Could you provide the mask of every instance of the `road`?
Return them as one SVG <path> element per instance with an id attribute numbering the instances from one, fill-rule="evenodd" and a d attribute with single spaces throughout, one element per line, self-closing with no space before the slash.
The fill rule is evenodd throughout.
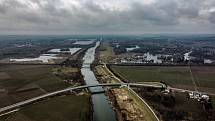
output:
<path id="1" fill-rule="evenodd" d="M 195 81 L 194 78 L 191 68 L 191 66 L 189 66 L 189 70 L 191 77 L 192 82 L 194 86 L 195 91 L 198 92 L 198 89 Z"/>
<path id="2" fill-rule="evenodd" d="M 169 87 L 168 85 L 167 89 L 170 90 L 176 91 L 179 92 L 189 92 L 187 93 L 192 92 L 196 92 L 192 90 L 182 89 L 173 87 Z M 206 94 L 210 95 L 215 96 L 215 93 L 202 92 L 198 91 L 199 93 Z"/>
<path id="3" fill-rule="evenodd" d="M 72 87 L 57 91 L 43 95 L 30 99 L 17 103 L 1 108 L 0 109 L 0 113 L 8 111 L 13 109 L 18 108 L 25 105 L 41 100 L 46 98 L 54 96 L 67 92 L 79 89 L 81 89 L 93 87 L 97 87 L 102 86 L 102 87 L 109 86 L 113 87 L 115 86 L 119 87 L 121 86 L 138 87 L 149 87 L 160 88 L 164 88 L 161 86 L 149 84 L 132 83 L 108 83 L 106 84 L 101 84 L 87 85 L 75 87 Z"/>
<path id="4" fill-rule="evenodd" d="M 149 82 L 149 83 L 154 84 L 152 83 L 156 84 L 157 83 L 159 86 L 159 84 L 163 85 L 163 87 L 168 89 L 169 90 L 170 89 L 174 91 L 183 92 L 189 92 L 187 93 L 191 92 L 195 92 L 192 90 L 183 89 L 179 88 L 171 87 L 159 82 Z M 110 74 L 114 76 L 117 80 L 119 80 L 120 83 L 122 81 L 112 73 L 108 68 L 104 62 L 103 64 L 104 66 Z M 202 93 L 210 95 L 215 96 L 215 93 L 202 92 L 198 91 L 200 93 Z M 147 82 L 144 82 L 144 84 L 147 84 Z M 138 83 L 137 81 L 136 83 Z"/>
<path id="5" fill-rule="evenodd" d="M 157 121 L 161 121 L 159 119 L 152 108 L 148 105 L 148 103 L 142 98 L 132 89 L 129 90 L 131 91 L 145 104 L 152 113 L 156 119 Z M 106 65 L 107 64 L 103 63 L 103 67 L 107 70 L 109 74 L 115 78 L 117 80 L 122 83 L 123 83 L 120 78 L 119 79 L 116 75 L 115 77 L 115 74 L 112 73 Z M 162 84 L 158 87 L 164 88 L 167 86 L 161 83 L 159 84 Z M 140 85 L 144 83 L 134 83 L 136 84 L 140 84 Z M 153 86 L 155 86 L 154 83 Z M 157 83 L 156 86 L 158 86 Z M 148 84 L 151 85 L 153 84 Z"/>
<path id="6" fill-rule="evenodd" d="M 193 90 L 182 89 L 178 88 L 171 87 L 159 82 L 151 82 L 147 84 L 161 85 L 163 88 L 170 90 L 172 90 L 178 92 L 185 92 L 190 93 L 188 92 L 193 92 Z M 102 67 L 106 69 L 102 71 L 104 71 L 107 70 L 110 75 L 114 77 L 114 78 L 120 82 L 124 83 L 119 79 L 119 78 L 114 75 L 116 74 L 114 74 L 110 71 L 106 65 L 106 64 L 103 63 L 102 65 L 104 66 Z M 151 108 L 141 97 L 140 98 L 138 94 L 135 94 L 146 104 L 144 105 L 148 105 L 147 106 L 154 114 L 155 116 L 154 110 L 153 112 L 153 108 L 152 110 Z M 200 93 L 211 95 L 215 96 L 215 94 L 213 93 L 199 92 Z M 135 92 L 134 92 L 131 88 L 132 92 L 137 93 Z M 134 83 L 137 84 L 137 83 L 138 82 Z M 195 90 L 197 90 L 196 87 Z M 148 83 L 143 83 L 146 84 Z M 194 82 L 194 79 L 193 80 Z"/>
<path id="7" fill-rule="evenodd" d="M 137 87 L 148 87 L 161 88 L 165 88 L 163 87 L 165 86 L 151 83 L 124 83 L 117 77 L 104 65 L 112 76 L 120 82 L 121 83 L 111 83 L 101 84 L 87 85 L 75 87 L 71 87 L 61 90 L 49 93 L 30 99 L 17 103 L 1 108 L 0 109 L 0 113 L 3 113 L 8 114 L 6 113 L 7 111 L 16 110 L 18 108 L 28 104 L 30 104 L 37 101 L 50 97 L 65 93 L 71 91 L 81 89 L 92 87 L 96 87 L 100 86 L 105 87 L 105 86 L 118 87 L 122 86 Z M 190 90 L 176 88 L 170 87 L 167 88 L 175 91 L 184 92 L 194 92 Z M 151 108 L 142 98 L 137 95 L 148 107 L 154 114 L 157 117 L 154 112 Z M 213 93 L 209 95 L 213 95 L 215 96 Z"/>

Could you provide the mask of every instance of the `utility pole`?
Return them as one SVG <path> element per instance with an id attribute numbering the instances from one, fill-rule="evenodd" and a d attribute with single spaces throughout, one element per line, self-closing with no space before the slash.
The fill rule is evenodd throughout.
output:
<path id="1" fill-rule="evenodd" d="M 198 92 L 197 86 L 195 82 L 191 68 L 191 64 L 189 67 L 189 69 L 190 73 L 192 82 L 194 86 L 195 91 Z"/>

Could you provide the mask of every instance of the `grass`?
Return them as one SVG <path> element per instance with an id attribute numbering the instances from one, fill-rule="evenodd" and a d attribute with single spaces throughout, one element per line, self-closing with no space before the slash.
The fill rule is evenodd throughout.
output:
<path id="1" fill-rule="evenodd" d="M 99 49 L 100 49 L 100 59 L 104 62 L 109 62 L 107 61 L 111 59 L 110 58 L 114 55 L 113 47 L 111 47 L 110 43 L 106 42 L 102 42 Z"/>
<path id="2" fill-rule="evenodd" d="M 215 107 L 215 96 L 212 96 L 212 105 L 214 109 Z"/>
<path id="3" fill-rule="evenodd" d="M 215 89 L 215 67 L 213 66 L 205 66 L 201 67 L 195 66 L 196 67 L 192 67 L 192 71 L 197 84 L 198 85 L 201 87 L 204 87 L 211 88 Z"/>
<path id="4" fill-rule="evenodd" d="M 51 88 L 46 85 L 52 85 L 65 86 L 61 80 L 61 79 L 53 75 L 52 71 L 51 70 L 52 67 L 51 66 L 37 65 L 9 65 L 5 66 L 0 66 L 0 72 L 2 72 L 6 73 L 9 78 L 0 80 L 0 83 L 4 88 L 14 90 L 22 87 L 25 85 L 32 83 L 34 83 L 38 85 L 42 88 L 47 91 L 52 91 L 58 89 L 56 86 L 50 86 L 54 89 L 49 89 Z"/>
<path id="5" fill-rule="evenodd" d="M 157 119 L 156 118 L 148 107 L 142 100 L 141 101 L 139 97 L 138 99 L 138 97 L 135 93 L 134 91 L 129 91 L 126 89 L 130 95 L 130 97 L 131 95 L 133 100 L 134 98 L 134 103 L 135 101 L 138 106 L 139 108 L 140 106 L 140 108 L 143 112 L 145 120 L 148 121 L 157 121 Z"/>
<path id="6" fill-rule="evenodd" d="M 112 70 L 117 74 L 126 80 L 130 82 L 158 82 L 162 81 L 170 85 L 177 87 L 184 88 L 193 89 L 193 84 L 191 79 L 191 75 L 188 66 L 173 66 L 169 67 L 161 66 L 111 66 Z M 215 67 L 204 66 L 193 66 L 195 67 L 191 67 L 192 72 L 196 83 L 199 88 L 200 89 L 206 91 L 213 92 L 215 89 L 215 79 L 214 81 L 215 75 Z"/>
<path id="7" fill-rule="evenodd" d="M 34 97 L 45 93 L 54 91 L 68 87 L 69 85 L 64 82 L 58 77 L 53 74 L 52 70 L 52 66 L 44 65 L 0 65 L 0 73 L 2 76 L 0 79 L 0 89 L 2 89 L 6 90 L 5 92 L 1 93 L 0 94 L 0 99 L 1 97 L 0 103 L 0 107 L 8 105 L 17 102 Z M 29 91 L 23 92 L 16 92 L 19 90 L 26 89 L 26 87 L 29 89 L 34 89 Z"/>
<path id="8" fill-rule="evenodd" d="M 66 96 L 62 96 L 53 98 L 36 103 L 23 108 L 17 112 L 15 113 L 10 114 L 8 118 L 7 116 L 7 121 L 27 121 L 25 120 L 32 121 L 78 121 L 85 121 L 89 120 L 88 117 L 90 114 L 90 104 L 89 99 L 90 101 L 90 96 L 88 95 L 78 95 L 80 96 L 72 95 L 68 95 Z"/>
<path id="9" fill-rule="evenodd" d="M 57 67 L 55 68 L 53 68 L 52 71 L 58 73 L 59 72 L 67 74 L 70 73 L 74 73 L 79 71 L 78 68 L 64 67 L 61 68 Z"/>
<path id="10" fill-rule="evenodd" d="M 190 84 L 192 84 L 188 68 L 186 67 L 178 68 L 160 67 L 153 67 L 145 66 L 147 67 L 130 66 L 132 67 L 124 66 L 115 66 L 111 67 L 114 71 L 115 72 L 120 75 L 126 79 L 131 82 L 161 82 L 159 81 L 171 82 L 171 84 L 178 83 L 179 83 L 180 80 L 183 80 L 183 83 Z"/>
<path id="11" fill-rule="evenodd" d="M 105 80 L 106 83 L 120 83 L 120 81 L 110 76 L 113 76 L 108 72 L 107 68 L 104 67 L 100 65 L 95 67 L 96 71 L 96 75 L 97 73 L 98 75 L 101 79 L 101 80 Z"/>
<path id="12" fill-rule="evenodd" d="M 128 94 L 130 94 L 134 100 L 136 104 L 142 111 L 144 115 L 144 118 L 148 121 L 157 121 L 155 117 L 151 111 L 146 105 L 146 104 L 142 102 L 143 101 L 139 99 L 141 98 L 138 98 L 136 94 L 132 91 L 128 91 L 126 87 L 124 90 L 126 90 Z M 104 77 L 106 78 L 104 79 L 111 81 L 112 83 L 116 83 L 120 81 L 114 78 L 110 78 L 110 74 L 107 69 L 101 66 L 97 66 L 96 69 L 98 74 Z"/>

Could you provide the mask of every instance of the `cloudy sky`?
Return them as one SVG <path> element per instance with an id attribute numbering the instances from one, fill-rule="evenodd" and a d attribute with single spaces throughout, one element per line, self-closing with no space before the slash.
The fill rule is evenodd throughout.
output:
<path id="1" fill-rule="evenodd" d="M 215 0 L 0 0 L 0 34 L 119 34 L 128 33 L 133 34 L 156 33 L 215 33 Z"/>

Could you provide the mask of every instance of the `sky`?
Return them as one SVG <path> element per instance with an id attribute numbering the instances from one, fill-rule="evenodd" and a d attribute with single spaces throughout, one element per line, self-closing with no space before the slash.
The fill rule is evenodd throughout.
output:
<path id="1" fill-rule="evenodd" d="M 134 34 L 157 33 L 215 33 L 215 0 L 0 0 L 0 34 Z"/>

